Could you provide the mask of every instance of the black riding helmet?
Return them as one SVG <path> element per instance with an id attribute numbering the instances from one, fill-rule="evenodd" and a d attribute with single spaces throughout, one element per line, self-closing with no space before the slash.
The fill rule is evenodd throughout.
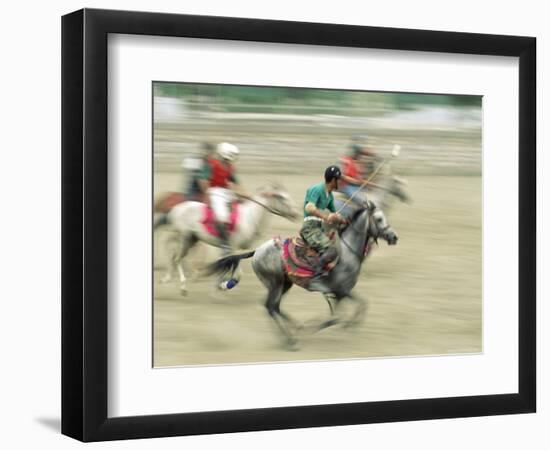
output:
<path id="1" fill-rule="evenodd" d="M 332 166 L 327 167 L 324 174 L 325 180 L 328 183 L 334 179 L 334 178 L 338 179 L 342 176 L 341 171 L 339 167 L 334 165 L 330 165 Z"/>

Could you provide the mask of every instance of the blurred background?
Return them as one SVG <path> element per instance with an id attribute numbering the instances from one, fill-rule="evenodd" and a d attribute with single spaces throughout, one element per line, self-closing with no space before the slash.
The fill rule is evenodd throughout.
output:
<path id="1" fill-rule="evenodd" d="M 154 366 L 264 362 L 300 360 L 472 353 L 482 352 L 481 230 L 482 210 L 482 118 L 481 97 L 467 96 L 369 92 L 291 88 L 165 83 L 154 83 L 154 197 L 169 191 L 183 191 L 190 175 L 182 165 L 183 160 L 200 157 L 202 143 L 231 142 L 241 149 L 236 167 L 242 186 L 251 193 L 269 179 L 283 184 L 297 204 L 302 204 L 306 188 L 321 181 L 324 168 L 348 153 L 353 135 L 368 135 L 368 146 L 384 159 L 396 144 L 402 146 L 399 158 L 392 158 L 387 170 L 407 181 L 406 190 L 413 204 L 395 202 L 386 215 L 401 239 L 395 248 L 382 243 L 366 260 L 355 290 L 369 302 L 365 322 L 351 330 L 336 327 L 302 337 L 299 351 L 286 351 L 264 307 L 265 291 L 246 261 L 242 264 L 244 274 L 240 284 L 232 291 L 218 292 L 212 279 L 189 280 L 187 296 L 181 297 L 177 283 L 158 283 L 166 267 L 165 242 L 171 231 L 162 229 L 155 234 L 154 333 Z M 282 309 L 300 321 L 322 320 L 330 313 L 321 295 L 293 287 L 282 302 Z M 257 245 L 274 236 L 295 236 L 301 225 L 273 216 L 257 240 Z M 186 259 L 187 273 L 218 256 L 216 250 L 199 243 Z"/>

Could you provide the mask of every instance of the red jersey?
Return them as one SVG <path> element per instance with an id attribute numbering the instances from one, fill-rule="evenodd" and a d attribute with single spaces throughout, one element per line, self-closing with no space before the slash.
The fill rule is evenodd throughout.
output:
<path id="1" fill-rule="evenodd" d="M 359 168 L 357 163 L 355 159 L 350 156 L 346 156 L 341 158 L 342 167 L 342 171 L 343 175 L 356 179 L 360 179 L 361 177 Z M 344 180 L 341 180 L 340 183 L 343 187 L 347 184 Z"/>
<path id="2" fill-rule="evenodd" d="M 210 174 L 209 181 L 210 187 L 217 187 L 228 188 L 231 181 L 234 181 L 235 178 L 233 173 L 234 169 L 231 164 L 225 164 L 217 159 L 213 158 L 209 160 L 210 168 Z"/>

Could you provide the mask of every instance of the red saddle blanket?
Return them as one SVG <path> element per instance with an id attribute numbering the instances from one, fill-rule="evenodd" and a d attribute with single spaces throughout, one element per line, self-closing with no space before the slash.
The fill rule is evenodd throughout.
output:
<path id="1" fill-rule="evenodd" d="M 302 287 L 307 288 L 312 277 L 315 272 L 315 268 L 319 263 L 320 254 L 310 247 L 299 237 L 287 238 L 282 244 L 282 255 L 283 267 L 287 275 L 292 282 Z M 329 271 L 336 265 L 338 258 L 325 266 L 325 271 Z"/>
<path id="2" fill-rule="evenodd" d="M 203 211 L 203 217 L 201 222 L 206 231 L 210 234 L 217 237 L 220 235 L 216 227 L 215 222 L 215 216 L 213 210 L 209 206 L 205 204 Z M 228 231 L 231 233 L 235 231 L 236 227 L 239 217 L 239 203 L 236 202 L 232 204 L 231 210 L 229 226 Z"/>

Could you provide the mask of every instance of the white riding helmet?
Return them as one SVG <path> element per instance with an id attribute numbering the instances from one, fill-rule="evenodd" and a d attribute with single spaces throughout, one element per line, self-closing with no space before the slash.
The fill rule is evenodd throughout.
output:
<path id="1" fill-rule="evenodd" d="M 217 149 L 216 150 L 219 156 L 223 159 L 231 162 L 235 160 L 239 156 L 239 151 L 238 147 L 234 145 L 229 143 L 224 142 L 217 145 Z"/>

